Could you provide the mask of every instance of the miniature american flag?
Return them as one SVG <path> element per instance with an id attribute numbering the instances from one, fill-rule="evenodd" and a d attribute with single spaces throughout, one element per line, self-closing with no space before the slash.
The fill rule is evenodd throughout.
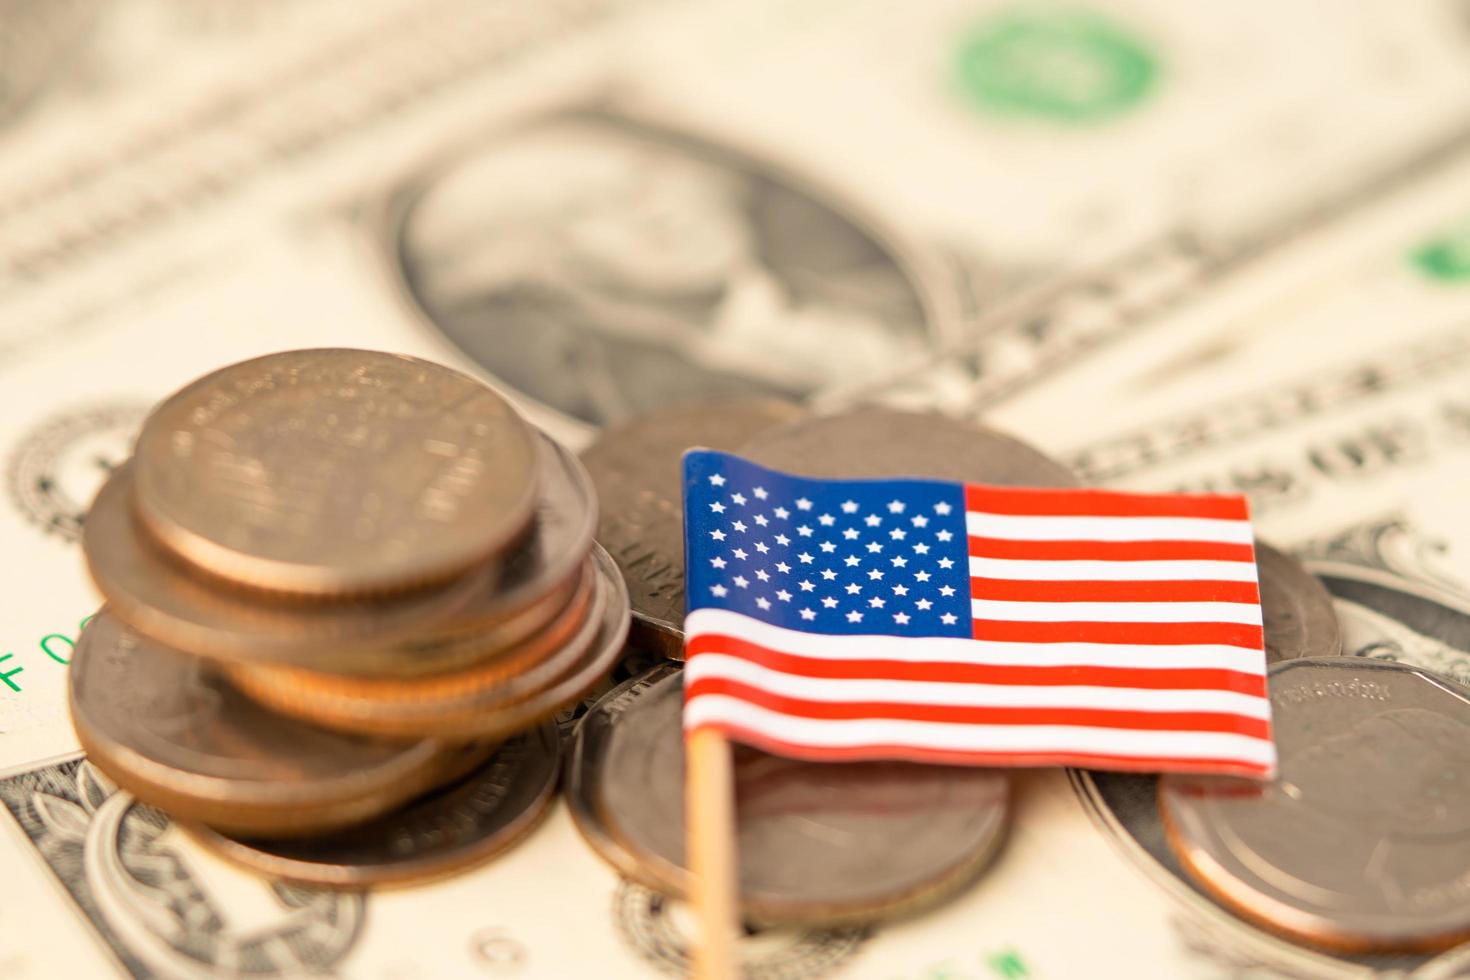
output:
<path id="1" fill-rule="evenodd" d="M 687 732 L 706 727 L 781 755 L 818 760 L 890 758 L 945 763 L 1272 775 L 1275 767 L 1253 539 L 1244 497 L 1215 495 L 1152 495 L 1084 489 L 1018 489 L 919 479 L 837 480 L 793 477 L 718 451 L 691 450 L 684 459 L 687 614 L 684 724 Z"/>

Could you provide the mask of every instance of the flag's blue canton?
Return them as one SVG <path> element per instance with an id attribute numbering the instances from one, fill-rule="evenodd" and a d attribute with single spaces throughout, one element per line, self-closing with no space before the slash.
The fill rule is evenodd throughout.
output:
<path id="1" fill-rule="evenodd" d="M 795 477 L 766 469 L 734 456 L 707 450 L 691 450 L 684 457 L 687 608 L 719 608 L 738 612 L 777 626 L 816 633 L 970 637 L 973 633 L 963 486 L 957 483 L 918 479 L 823 480 Z"/>

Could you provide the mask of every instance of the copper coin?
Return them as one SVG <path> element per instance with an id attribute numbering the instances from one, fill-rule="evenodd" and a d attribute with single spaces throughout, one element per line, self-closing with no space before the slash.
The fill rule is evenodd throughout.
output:
<path id="1" fill-rule="evenodd" d="M 546 724 L 510 738 L 472 772 L 368 823 L 342 831 L 301 841 L 259 840 L 223 833 L 204 826 L 187 827 L 205 847 L 251 870 L 275 878 L 335 888 L 354 889 L 421 882 L 464 870 L 512 848 L 537 826 L 552 802 L 560 760 L 560 741 L 554 725 Z"/>
<path id="2" fill-rule="evenodd" d="M 1159 780 L 1159 803 L 1171 849 L 1199 884 L 1241 915 L 1299 940 L 1349 952 L 1437 951 L 1470 937 L 1470 692 L 1414 667 L 1352 657 L 1287 660 L 1269 668 L 1274 734 L 1280 758 L 1278 778 L 1266 785 L 1237 779 L 1168 775 Z"/>
<path id="3" fill-rule="evenodd" d="M 551 685 L 513 703 L 504 705 L 489 713 L 489 719 L 477 721 L 475 729 L 477 739 L 501 738 L 551 718 L 561 711 L 573 705 L 601 683 L 618 661 L 624 650 L 629 627 L 630 614 L 626 587 L 612 560 L 602 548 L 594 546 L 593 555 L 597 565 L 600 583 L 606 596 L 599 632 L 592 644 L 571 670 Z"/>
<path id="4" fill-rule="evenodd" d="M 264 600 L 260 595 L 225 588 L 174 559 L 140 532 L 131 514 L 132 463 L 118 467 L 99 493 L 84 525 L 83 548 L 92 577 L 116 616 L 158 641 L 199 655 L 230 661 L 285 664 L 341 673 L 407 675 L 447 670 L 481 658 L 489 647 L 517 642 L 551 618 L 564 600 L 547 597 L 571 584 L 590 547 L 596 522 L 596 497 L 585 470 L 571 453 L 543 436 L 538 441 L 538 493 L 534 531 L 504 563 L 490 563 L 442 587 L 378 599 L 285 605 Z"/>
<path id="5" fill-rule="evenodd" d="M 684 545 L 682 511 L 682 453 L 692 447 L 734 451 L 762 431 L 802 416 L 804 411 L 793 403 L 774 399 L 741 399 L 673 406 L 652 411 L 604 431 L 581 456 L 596 486 L 601 506 L 597 540 L 613 555 L 628 584 L 633 615 L 632 634 L 635 642 L 672 658 L 682 657 L 684 607 Z"/>
<path id="6" fill-rule="evenodd" d="M 414 701 L 439 693 L 505 684 L 513 686 L 531 683 L 588 619 L 589 611 L 598 596 L 597 577 L 590 557 L 577 575 L 572 596 L 534 635 L 511 647 L 492 646 L 471 667 L 436 673 L 409 676 L 337 674 L 296 667 L 265 664 L 225 663 L 221 667 L 238 687 L 265 703 L 275 706 L 294 703 L 309 704 L 315 699 L 341 695 L 370 697 L 375 701 Z"/>
<path id="7" fill-rule="evenodd" d="M 736 744 L 735 759 L 741 906 L 744 914 L 752 922 L 820 924 L 867 921 L 936 903 L 972 881 L 998 850 L 1009 820 L 1009 778 L 992 770 L 898 762 L 815 763 L 784 759 Z M 573 817 L 593 848 L 620 872 L 665 894 L 686 895 L 681 668 L 663 664 L 607 693 L 579 722 L 568 765 L 567 791 Z"/>
<path id="8" fill-rule="evenodd" d="M 127 791 L 184 819 L 206 821 L 235 831 L 265 835 L 311 834 L 373 818 L 427 789 L 462 763 L 465 755 L 485 754 L 483 746 L 451 748 L 433 739 L 405 742 L 336 733 L 272 714 L 236 690 L 213 665 L 137 635 L 104 608 L 85 627 L 74 651 L 69 674 L 72 721 L 81 744 L 93 762 Z"/>
<path id="9" fill-rule="evenodd" d="M 1321 582 L 1293 558 L 1257 540 L 1255 547 L 1267 662 L 1339 655 L 1342 651 L 1342 642 L 1334 605 L 1330 596 Z"/>
<path id="10" fill-rule="evenodd" d="M 202 569 L 232 582 L 278 592 L 325 597 L 396 590 L 449 579 L 507 547 L 529 524 L 535 499 L 536 459 L 531 431 L 505 399 L 479 381 L 437 364 L 401 355 L 350 349 L 313 349 L 277 353 L 230 365 L 195 381 L 162 402 L 147 418 L 137 441 L 135 461 L 136 507 L 143 524 L 170 550 Z"/>
<path id="11" fill-rule="evenodd" d="M 462 738 L 507 731 L 496 712 L 546 691 L 582 664 L 608 626 L 610 597 L 609 570 L 589 559 L 586 589 L 561 617 L 518 649 L 466 669 L 411 678 L 374 678 L 324 674 L 295 668 L 237 664 L 226 669 L 239 689 L 272 710 L 338 731 L 410 737 L 436 736 Z"/>
<path id="12" fill-rule="evenodd" d="M 765 466 L 803 476 L 827 478 L 918 477 L 1000 485 L 1060 487 L 1079 485 L 1076 476 L 1062 464 L 1020 440 L 988 428 L 938 415 L 869 407 L 828 416 L 812 417 L 762 432 L 743 446 L 739 454 Z"/>

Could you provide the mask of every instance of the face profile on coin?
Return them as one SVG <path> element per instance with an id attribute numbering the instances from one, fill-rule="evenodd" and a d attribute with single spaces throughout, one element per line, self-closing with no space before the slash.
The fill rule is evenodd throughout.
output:
<path id="1" fill-rule="evenodd" d="M 920 477 L 999 485 L 1054 487 L 1078 486 L 1078 480 L 1065 466 L 1018 439 L 985 427 L 934 414 L 870 407 L 827 416 L 811 417 L 762 432 L 741 448 L 740 454 L 761 465 L 803 476 L 825 478 Z"/>
<path id="2" fill-rule="evenodd" d="M 1254 548 L 1257 567 L 1267 663 L 1292 659 L 1335 656 L 1342 652 L 1342 641 L 1337 616 L 1331 597 L 1321 582 L 1293 558 L 1257 540 Z"/>
<path id="3" fill-rule="evenodd" d="M 914 909 L 943 899 L 974 878 L 998 849 L 1008 821 L 1009 779 L 992 770 L 898 762 L 815 763 L 784 759 L 737 744 L 734 748 L 742 911 L 750 921 L 816 924 L 859 922 Z M 567 791 L 573 816 L 593 848 L 626 875 L 670 895 L 686 894 L 681 671 L 666 663 L 606 694 L 579 723 L 568 768 Z"/>
<path id="4" fill-rule="evenodd" d="M 152 535 L 185 560 L 226 581 L 280 593 L 333 596 L 400 590 L 448 579 L 512 544 L 529 523 L 535 496 L 535 449 L 530 431 L 504 399 L 478 381 L 425 360 L 371 351 L 331 349 L 281 352 L 228 366 L 193 382 L 161 403 L 148 417 L 138 438 L 134 471 L 137 516 Z"/>
<path id="5" fill-rule="evenodd" d="M 136 635 L 105 608 L 90 620 L 77 643 L 70 666 L 72 720 L 79 740 L 94 764 L 124 788 L 178 816 L 244 832 L 266 835 L 298 835 L 344 826 L 376 816 L 429 787 L 482 748 L 472 746 L 453 748 L 429 739 L 405 742 L 335 733 L 272 714 L 233 688 L 211 664 Z"/>
<path id="6" fill-rule="evenodd" d="M 1470 936 L 1470 694 L 1418 669 L 1399 664 L 1341 657 L 1285 661 L 1270 668 L 1270 688 L 1281 771 L 1274 782 L 1263 785 L 1228 779 L 1168 775 L 1159 781 L 1159 799 L 1170 846 L 1183 864 L 1211 893 L 1242 916 L 1301 940 L 1333 949 L 1363 952 L 1425 951 L 1445 948 Z"/>
<path id="7" fill-rule="evenodd" d="M 598 491 L 600 515 L 597 538 L 617 562 L 629 586 L 635 640 L 674 659 L 682 656 L 684 605 L 684 550 L 682 508 L 682 453 L 694 447 L 734 451 L 762 431 L 805 414 L 797 405 L 782 400 L 749 398 L 681 405 L 649 412 L 604 431 L 581 456 Z"/>
<path id="8" fill-rule="evenodd" d="M 274 604 L 262 596 L 220 586 L 164 553 L 136 525 L 129 504 L 133 483 L 133 462 L 118 468 L 99 493 L 88 516 L 83 548 L 93 580 L 116 616 L 144 634 L 197 655 L 228 661 L 284 664 L 339 673 L 413 675 L 457 668 L 494 649 L 490 633 L 515 625 L 505 643 L 527 636 L 561 607 L 556 601 L 542 602 L 559 589 L 570 586 L 592 543 L 597 511 L 595 492 L 584 468 L 570 452 L 544 437 L 538 437 L 534 533 L 500 565 L 488 565 L 441 587 L 398 595 L 339 602 Z M 444 642 L 458 636 L 467 642 Z"/>
<path id="9" fill-rule="evenodd" d="M 420 882 L 467 869 L 514 846 L 537 826 L 551 804 L 560 765 L 560 742 L 555 726 L 548 723 L 511 737 L 471 771 L 370 822 L 307 840 L 262 840 L 230 835 L 198 825 L 187 828 L 205 847 L 246 868 L 274 878 L 336 888 L 355 889 Z"/>

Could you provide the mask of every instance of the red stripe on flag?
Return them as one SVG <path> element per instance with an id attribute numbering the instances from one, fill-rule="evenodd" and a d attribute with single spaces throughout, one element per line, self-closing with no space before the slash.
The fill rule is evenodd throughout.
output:
<path id="1" fill-rule="evenodd" d="M 1195 541 L 1090 541 L 1084 540 L 1044 541 L 999 539 L 971 535 L 968 539 L 970 556 L 1000 559 L 1035 560 L 1096 560 L 1119 561 L 1168 560 L 1204 560 L 1254 562 L 1254 554 L 1252 545 Z"/>
<path id="2" fill-rule="evenodd" d="M 1011 580 L 974 577 L 971 581 L 971 597 L 979 599 L 1051 602 L 1177 602 L 1192 601 L 1255 604 L 1259 602 L 1258 588 L 1255 582 L 1182 580 L 1174 581 L 1131 581 Z"/>
<path id="3" fill-rule="evenodd" d="M 863 761 L 877 758 L 905 760 L 918 763 L 977 766 L 1036 767 L 1067 766 L 1156 773 L 1161 771 L 1186 770 L 1195 773 L 1263 777 L 1269 774 L 1268 767 L 1229 759 L 1176 756 L 1144 757 L 1078 752 L 1032 752 L 1012 751 L 990 752 L 925 748 L 908 745 L 872 744 L 857 746 L 815 746 L 781 740 L 733 723 L 710 721 L 696 727 L 720 730 L 733 739 L 784 757 L 820 762 Z"/>
<path id="4" fill-rule="evenodd" d="M 1244 497 L 1233 495 L 1143 494 L 1091 489 L 1023 489 L 978 485 L 966 485 L 966 510 L 992 514 L 1027 516 L 1163 517 L 1201 518 L 1227 520 L 1246 520 L 1249 514 Z"/>
<path id="5" fill-rule="evenodd" d="M 981 620 L 973 620 L 973 638 L 982 640 L 1027 643 L 1079 642 L 1150 645 L 1205 644 L 1229 645 L 1256 650 L 1264 649 L 1262 627 L 1245 624 L 1201 622 L 1170 623 L 1116 622 L 1041 622 Z"/>
<path id="6" fill-rule="evenodd" d="M 736 637 L 720 634 L 704 634 L 689 639 L 684 652 L 691 659 L 701 654 L 726 654 L 783 673 L 812 678 L 857 679 L 1026 686 L 1091 686 L 1159 690 L 1167 689 L 1227 691 L 1265 698 L 1267 682 L 1262 674 L 1215 668 L 1129 668 L 1082 665 L 1054 666 L 1032 666 L 866 659 L 831 659 L 806 657 L 774 649 Z"/>
<path id="7" fill-rule="evenodd" d="M 685 684 L 686 703 L 705 695 L 723 695 L 788 716 L 828 721 L 870 719 L 976 725 L 1077 726 L 1146 731 L 1220 732 L 1264 739 L 1271 737 L 1269 720 L 1223 712 L 1191 711 L 1172 712 L 1092 708 L 1054 707 L 981 706 L 888 702 L 825 702 L 790 697 L 727 678 L 704 677 Z"/>

